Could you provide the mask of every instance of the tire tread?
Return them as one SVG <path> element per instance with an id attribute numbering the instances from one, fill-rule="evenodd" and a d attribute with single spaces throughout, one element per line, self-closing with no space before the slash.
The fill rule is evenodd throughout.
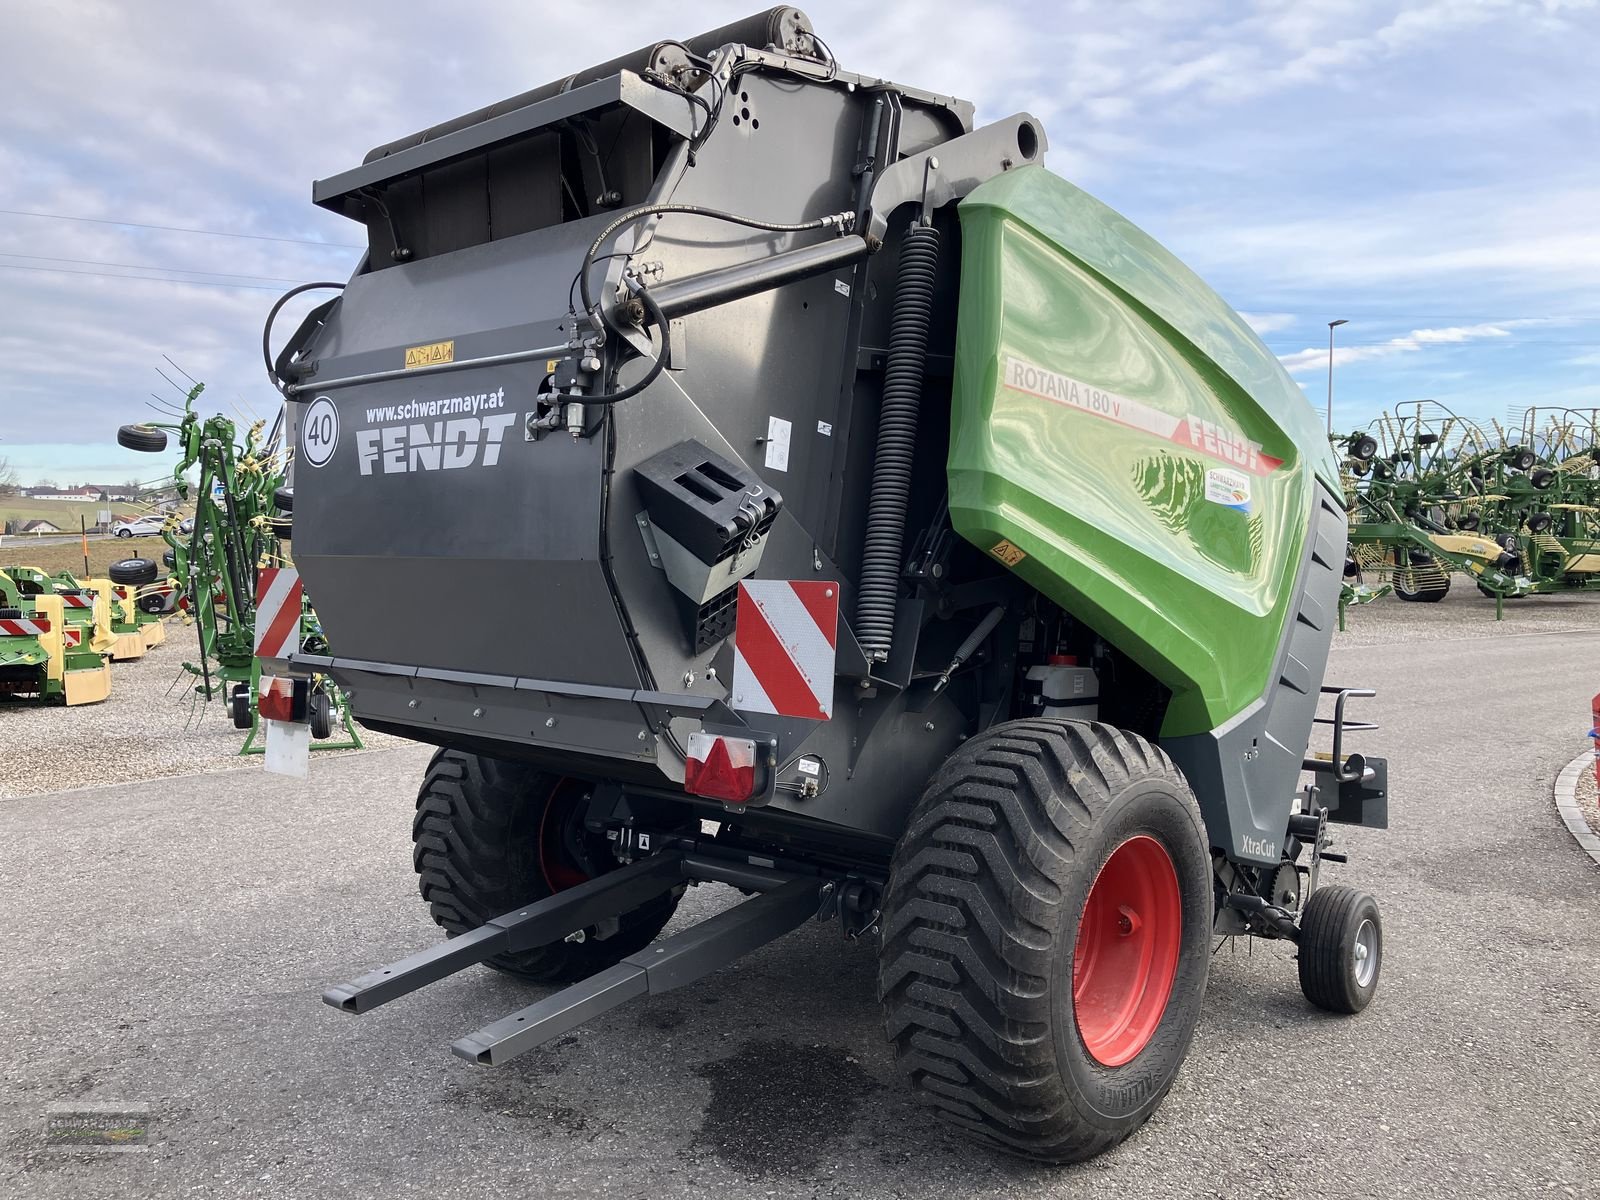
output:
<path id="1" fill-rule="evenodd" d="M 1168 755 L 1140 738 L 1102 724 L 1035 719 L 1010 722 L 966 743 L 938 769 L 914 812 L 898 849 L 883 906 L 879 983 L 887 1033 L 902 1072 L 941 1119 L 1000 1149 L 1045 1161 L 1079 1161 L 1116 1145 L 1137 1127 L 1105 1128 L 1082 1122 L 1060 1080 L 1052 1035 L 1050 969 L 1052 914 L 1063 898 L 1060 884 L 1083 841 L 1124 783 L 1135 777 L 1166 779 L 1188 796 L 1187 784 Z"/>

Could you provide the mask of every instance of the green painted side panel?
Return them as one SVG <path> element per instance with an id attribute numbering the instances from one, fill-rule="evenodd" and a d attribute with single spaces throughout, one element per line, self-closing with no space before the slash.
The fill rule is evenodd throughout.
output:
<path id="1" fill-rule="evenodd" d="M 952 519 L 960 535 L 1004 561 L 1025 554 L 1011 569 L 1134 658 L 1174 692 L 1163 733 L 1177 735 L 1216 729 L 1266 692 L 1302 561 L 1317 475 L 1338 489 L 1337 466 L 1313 408 L 1256 335 L 1210 288 L 1147 235 L 1085 193 L 1038 166 L 1004 173 L 973 191 L 960 206 L 963 242 L 949 473 Z"/>

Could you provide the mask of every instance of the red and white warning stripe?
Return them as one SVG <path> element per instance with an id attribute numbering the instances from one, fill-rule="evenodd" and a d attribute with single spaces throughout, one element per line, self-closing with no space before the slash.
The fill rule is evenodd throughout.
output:
<path id="1" fill-rule="evenodd" d="M 69 627 L 63 630 L 63 636 L 64 646 L 68 648 L 77 647 L 82 644 L 83 631 L 81 627 Z"/>
<path id="2" fill-rule="evenodd" d="M 51 632 L 51 622 L 46 618 L 25 618 L 23 619 L 0 619 L 0 635 L 23 636 L 31 636 Z"/>
<path id="3" fill-rule="evenodd" d="M 91 608 L 93 603 L 93 595 L 86 593 L 77 594 L 62 594 L 61 599 L 65 608 Z"/>
<path id="4" fill-rule="evenodd" d="M 734 640 L 733 709 L 815 720 L 831 719 L 838 616 L 838 583 L 830 581 L 755 580 L 740 582 Z"/>
<path id="5" fill-rule="evenodd" d="M 303 588 L 297 571 L 291 568 L 269 568 L 261 569 L 257 590 L 257 609 L 255 621 L 255 653 L 258 657 L 283 658 L 299 649 L 300 624 L 303 606 Z"/>

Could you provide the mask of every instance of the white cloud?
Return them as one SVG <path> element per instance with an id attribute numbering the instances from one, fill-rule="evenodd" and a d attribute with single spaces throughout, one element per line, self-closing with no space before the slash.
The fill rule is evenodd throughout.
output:
<path id="1" fill-rule="evenodd" d="M 1297 323 L 1298 318 L 1294 314 L 1273 312 L 1240 312 L 1239 316 L 1259 335 L 1263 336 L 1289 327 Z"/>
<path id="2" fill-rule="evenodd" d="M 1387 312 L 1383 333 L 1412 332 L 1368 347 L 1353 330 L 1338 355 L 1398 365 L 1446 344 L 1461 348 L 1449 365 L 1472 363 L 1471 350 L 1506 343 L 1498 315 L 1595 311 L 1593 280 L 1600 272 L 1600 166 L 1591 151 L 1593 3 L 1474 0 L 1228 0 L 1179 5 L 1166 0 L 882 0 L 868 21 L 841 0 L 811 0 L 805 7 L 845 68 L 976 101 L 981 121 L 1029 108 L 1046 124 L 1052 167 L 1128 214 L 1248 310 L 1251 324 L 1286 350 L 1329 315 Z M 663 37 L 680 38 L 748 14 L 750 0 L 713 0 L 692 10 L 628 8 L 616 0 L 565 8 L 503 1 L 456 7 L 446 23 L 415 0 L 374 8 L 285 0 L 266 9 L 169 0 L 159 21 L 114 0 L 12 6 L 0 99 L 11 119 L 0 152 L 0 207 L 342 242 L 360 241 L 360 229 L 309 204 L 309 181 L 354 166 L 369 147 Z M 273 402 L 259 358 L 259 324 L 274 292 L 45 273 L 20 254 L 298 279 L 343 278 L 353 251 L 0 216 L 0 428 L 1 447 L 68 439 L 104 445 L 120 422 L 139 418 L 165 351 L 207 382 L 219 405 Z M 1556 389 L 1594 374 L 1572 347 L 1549 355 L 1569 376 L 1515 383 Z M 1286 357 L 1325 365 L 1325 347 Z"/>
<path id="3" fill-rule="evenodd" d="M 1509 337 L 1514 326 L 1539 323 L 1530 321 L 1509 321 L 1504 323 L 1419 329 L 1378 343 L 1336 346 L 1333 353 L 1333 364 L 1339 365 L 1385 358 L 1419 351 L 1428 346 L 1455 345 L 1477 340 Z M 1302 373 L 1326 368 L 1329 358 L 1328 349 L 1313 347 L 1279 357 L 1289 373 Z"/>

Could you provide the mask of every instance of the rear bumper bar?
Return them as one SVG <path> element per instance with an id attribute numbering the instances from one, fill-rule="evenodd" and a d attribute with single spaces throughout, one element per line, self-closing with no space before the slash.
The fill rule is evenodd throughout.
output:
<path id="1" fill-rule="evenodd" d="M 655 765 L 659 760 L 657 739 L 672 718 L 692 717 L 702 723 L 741 729 L 746 724 L 718 697 L 640 688 L 595 685 L 297 653 L 282 659 L 263 660 L 263 673 L 289 677 L 328 673 L 339 683 L 359 720 L 393 730 L 410 729 L 419 740 L 440 741 L 442 735 L 453 735 L 451 741 L 501 742 L 541 750 Z"/>

